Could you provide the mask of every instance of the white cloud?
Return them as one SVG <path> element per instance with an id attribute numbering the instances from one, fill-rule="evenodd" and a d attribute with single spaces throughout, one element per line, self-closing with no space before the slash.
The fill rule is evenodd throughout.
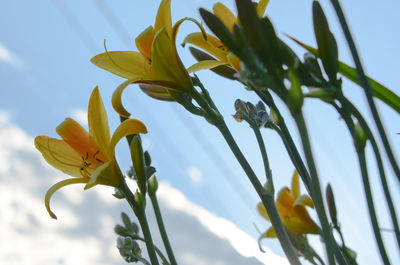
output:
<path id="1" fill-rule="evenodd" d="M 80 109 L 76 109 L 72 110 L 72 117 L 76 120 L 81 124 L 87 126 L 88 124 L 88 118 L 87 120 L 88 115 L 86 110 Z"/>
<path id="2" fill-rule="evenodd" d="M 25 67 L 25 63 L 17 56 L 14 54 L 1 43 L 0 44 L 0 61 L 2 61 L 8 64 L 17 69 L 22 69 Z"/>
<path id="3" fill-rule="evenodd" d="M 113 188 L 97 187 L 83 192 L 83 185 L 72 185 L 55 194 L 50 205 L 58 217 L 57 221 L 51 219 L 46 212 L 43 201 L 46 190 L 53 184 L 66 176 L 46 165 L 40 154 L 33 146 L 33 138 L 11 123 L 9 115 L 0 111 L 0 233 L 3 237 L 0 241 L 0 264 L 39 265 L 62 264 L 66 265 L 85 264 L 101 265 L 106 264 L 125 264 L 115 246 L 116 236 L 113 231 L 113 225 L 121 222 L 119 218 L 121 210 L 130 213 L 127 203 L 112 198 Z M 165 223 L 176 255 L 181 264 L 202 265 L 221 265 L 236 264 L 261 265 L 260 261 L 268 261 L 268 264 L 283 264 L 284 259 L 271 253 L 265 254 L 259 253 L 257 245 L 255 241 L 229 221 L 218 217 L 189 201 L 183 194 L 166 183 L 160 183 L 159 200 Z M 148 208 L 149 224 L 153 229 L 154 240 L 158 246 L 162 245 L 153 213 Z"/>
<path id="4" fill-rule="evenodd" d="M 192 166 L 188 168 L 187 173 L 192 181 L 196 184 L 200 184 L 202 181 L 203 177 L 201 172 L 200 169 L 194 166 Z"/>

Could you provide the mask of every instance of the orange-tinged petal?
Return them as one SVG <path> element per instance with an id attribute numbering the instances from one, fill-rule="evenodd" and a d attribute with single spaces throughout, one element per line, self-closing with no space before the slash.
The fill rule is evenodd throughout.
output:
<path id="1" fill-rule="evenodd" d="M 148 61 L 141 53 L 132 51 L 112 51 L 96 55 L 96 56 L 91 59 L 91 62 L 98 67 L 108 71 L 117 75 L 121 77 L 129 79 L 142 77 L 147 77 L 149 74 L 149 70 L 150 66 Z"/>
<path id="2" fill-rule="evenodd" d="M 121 184 L 123 180 L 123 176 L 121 171 L 118 165 L 114 159 L 110 161 L 109 161 L 98 167 L 97 168 L 91 175 L 90 179 L 87 183 L 84 188 L 86 190 L 91 188 L 94 186 L 99 184 L 104 185 L 115 187 L 119 187 Z"/>
<path id="3" fill-rule="evenodd" d="M 314 204 L 311 198 L 307 195 L 302 195 L 300 196 L 296 199 L 294 203 L 294 207 L 297 206 L 308 206 L 312 208 L 314 208 Z"/>
<path id="4" fill-rule="evenodd" d="M 89 180 L 88 178 L 74 178 L 70 179 L 67 179 L 59 182 L 53 185 L 47 192 L 45 196 L 45 206 L 48 212 L 53 219 L 57 219 L 56 215 L 51 211 L 50 206 L 50 200 L 52 196 L 56 191 L 65 186 L 73 184 L 83 183 L 87 183 Z"/>
<path id="5" fill-rule="evenodd" d="M 92 92 L 89 102 L 88 113 L 89 135 L 93 139 L 100 151 L 95 157 L 103 161 L 109 161 L 113 156 L 110 151 L 109 147 L 110 143 L 110 132 L 107 115 L 98 87 L 96 87 Z"/>
<path id="6" fill-rule="evenodd" d="M 268 214 L 263 204 L 263 203 L 260 202 L 259 204 L 258 202 L 257 209 L 261 216 L 262 216 L 269 221 L 270 221 L 269 215 Z"/>
<path id="7" fill-rule="evenodd" d="M 55 168 L 71 176 L 76 177 L 81 177 L 81 173 L 80 169 L 82 164 L 81 154 L 77 153 L 72 147 L 65 142 L 65 141 L 45 136 L 37 136 L 35 139 L 35 147 L 40 151 L 46 162 Z"/>
<path id="8" fill-rule="evenodd" d="M 291 231 L 296 234 L 305 234 L 310 233 L 314 234 L 318 233 L 319 228 L 311 218 L 308 213 L 305 207 L 301 206 L 297 206 L 295 207 L 294 208 L 294 213 L 293 217 L 288 221 L 288 223 L 284 225 Z"/>
<path id="9" fill-rule="evenodd" d="M 162 0 L 158 9 L 158 10 L 154 27 L 154 32 L 156 33 L 162 29 L 163 28 L 165 28 L 166 32 L 170 37 L 172 33 L 172 29 L 171 8 L 171 1 L 169 0 Z"/>
<path id="10" fill-rule="evenodd" d="M 94 141 L 91 138 L 86 130 L 74 120 L 70 118 L 66 118 L 56 129 L 57 132 L 66 143 L 70 146 L 82 157 L 86 157 L 90 160 L 92 160 L 94 155 L 99 151 L 98 147 Z"/>
<path id="11" fill-rule="evenodd" d="M 266 238 L 273 238 L 277 237 L 275 231 L 273 227 L 271 227 L 264 233 L 266 234 L 264 234 Z"/>
<path id="12" fill-rule="evenodd" d="M 216 16 L 220 19 L 231 32 L 233 32 L 233 28 L 236 21 L 236 19 L 235 15 L 231 12 L 229 8 L 228 8 L 223 4 L 219 2 L 213 6 L 213 11 Z"/>
<path id="13" fill-rule="evenodd" d="M 285 187 L 281 189 L 278 194 L 277 203 L 279 202 L 279 203 L 287 208 L 292 208 L 294 201 L 294 199 L 292 195 L 290 190 L 286 187 Z"/>
<path id="14" fill-rule="evenodd" d="M 147 133 L 147 129 L 145 125 L 140 121 L 135 119 L 127 119 L 118 126 L 113 135 L 111 140 L 110 149 L 114 154 L 115 150 L 115 147 L 118 142 L 124 137 L 129 135 L 141 133 Z"/>
<path id="15" fill-rule="evenodd" d="M 154 39 L 152 50 L 153 61 L 152 62 L 152 74 L 159 80 L 168 81 L 174 84 L 174 86 L 168 88 L 183 91 L 187 91 L 193 89 L 188 73 L 185 68 L 178 56 L 176 49 L 175 44 L 172 40 L 168 35 L 165 29 L 161 29 L 156 35 Z"/>
<path id="16" fill-rule="evenodd" d="M 197 72 L 201 70 L 211 69 L 222 65 L 228 65 L 226 64 L 228 63 L 214 60 L 204 60 L 194 64 L 187 69 L 188 73 L 192 73 Z"/>
<path id="17" fill-rule="evenodd" d="M 292 195 L 295 200 L 298 196 L 299 198 L 300 192 L 299 178 L 299 174 L 296 169 L 292 177 L 291 188 Z"/>
<path id="18" fill-rule="evenodd" d="M 149 96 L 156 99 L 164 101 L 175 101 L 168 91 L 168 88 L 160 86 L 154 85 L 148 85 L 143 84 L 139 85 L 140 89 Z"/>
<path id="19" fill-rule="evenodd" d="M 226 57 L 228 53 L 228 51 L 220 41 L 213 36 L 209 34 L 207 34 L 207 40 L 206 40 L 201 32 L 195 32 L 197 33 L 192 33 L 186 36 L 182 44 L 185 45 L 183 44 L 189 43 L 198 47 L 206 51 L 217 58 L 218 59 L 222 61 L 227 61 Z"/>
<path id="20" fill-rule="evenodd" d="M 152 26 L 150 26 L 144 30 L 135 40 L 136 46 L 142 55 L 145 57 L 149 60 L 151 60 L 151 53 L 152 45 L 155 34 L 154 30 Z"/>
<path id="21" fill-rule="evenodd" d="M 260 18 L 264 16 L 265 11 L 269 2 L 269 0 L 260 0 L 258 4 L 257 5 L 256 12 L 257 10 L 258 17 L 260 17 Z"/>

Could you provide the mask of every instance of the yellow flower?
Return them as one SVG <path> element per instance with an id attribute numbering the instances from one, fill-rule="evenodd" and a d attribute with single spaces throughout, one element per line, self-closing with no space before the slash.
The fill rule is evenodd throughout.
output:
<path id="1" fill-rule="evenodd" d="M 35 146 L 39 150 L 46 161 L 55 168 L 73 177 L 61 181 L 52 186 L 47 192 L 45 198 L 45 205 L 51 217 L 56 219 L 55 215 L 50 209 L 49 203 L 52 195 L 59 189 L 67 185 L 79 183 L 86 183 L 85 190 L 99 184 L 118 187 L 123 179 L 123 176 L 115 159 L 114 153 L 116 144 L 124 137 L 128 135 L 140 133 L 148 133 L 144 124 L 138 120 L 133 119 L 129 119 L 120 124 L 111 138 L 108 122 L 107 115 L 97 86 L 93 91 L 90 98 L 88 109 L 88 117 L 89 133 L 74 120 L 70 118 L 65 119 L 56 129 L 62 140 L 44 136 L 37 136 L 35 139 Z"/>
<path id="2" fill-rule="evenodd" d="M 286 187 L 282 188 L 278 194 L 276 205 L 279 214 L 284 226 L 291 232 L 294 234 L 317 234 L 319 229 L 315 222 L 311 219 L 305 206 L 308 206 L 314 208 L 313 200 L 307 195 L 300 195 L 299 179 L 299 175 L 296 170 L 292 178 L 292 185 L 291 190 Z M 257 208 L 261 215 L 268 220 L 270 220 L 265 208 L 262 203 L 259 203 Z M 277 237 L 272 226 L 262 235 L 259 240 L 266 237 Z"/>
<path id="3" fill-rule="evenodd" d="M 219 39 L 215 37 L 210 34 L 207 34 L 207 39 L 204 38 L 200 32 L 190 33 L 192 34 L 187 35 L 182 44 L 183 46 L 187 43 L 194 45 L 206 51 L 215 57 L 222 65 L 226 65 L 232 68 L 238 72 L 241 72 L 240 59 L 228 50 L 222 43 Z M 234 24 L 240 24 L 239 19 L 232 13 L 230 9 L 223 4 L 219 2 L 213 6 L 213 10 L 214 14 L 218 17 L 231 32 L 233 31 Z M 258 16 L 261 17 L 264 15 L 266 8 L 268 4 L 269 0 L 260 0 L 259 3 L 255 3 Z M 210 64 L 206 64 L 202 62 L 199 62 L 188 68 L 188 71 L 197 71 L 203 69 L 210 69 L 216 66 Z"/>
<path id="4" fill-rule="evenodd" d="M 101 68 L 109 71 L 128 80 L 121 84 L 115 91 L 112 98 L 112 103 L 115 110 L 122 116 L 130 116 L 129 112 L 122 105 L 121 98 L 123 90 L 130 84 L 145 84 L 153 86 L 157 86 L 157 89 L 144 88 L 145 93 L 154 98 L 173 101 L 174 100 L 169 91 L 173 90 L 186 93 L 190 93 L 193 88 L 188 72 L 185 68 L 178 55 L 175 42 L 178 28 L 185 19 L 179 20 L 172 28 L 170 0 L 162 0 L 159 7 L 154 26 L 147 27 L 135 40 L 136 46 L 139 52 L 133 51 L 122 51 L 106 52 L 96 56 L 91 59 L 92 63 Z"/>

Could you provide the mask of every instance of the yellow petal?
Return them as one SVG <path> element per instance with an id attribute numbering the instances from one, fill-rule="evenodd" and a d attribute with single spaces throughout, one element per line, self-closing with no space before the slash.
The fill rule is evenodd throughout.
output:
<path id="1" fill-rule="evenodd" d="M 258 4 L 257 5 L 257 10 L 256 8 L 257 13 L 260 18 L 264 16 L 265 11 L 269 2 L 269 0 L 260 0 Z"/>
<path id="2" fill-rule="evenodd" d="M 299 178 L 299 174 L 296 169 L 292 177 L 291 190 L 293 198 L 296 199 L 300 194 Z"/>
<path id="3" fill-rule="evenodd" d="M 115 187 L 119 187 L 120 186 L 123 179 L 123 176 L 121 171 L 118 165 L 114 159 L 110 161 L 109 161 L 98 167 L 97 168 L 91 175 L 90 179 L 87 184 L 84 188 L 86 190 L 91 188 L 94 186 L 99 184 L 104 185 Z"/>
<path id="4" fill-rule="evenodd" d="M 109 149 L 110 141 L 111 140 L 107 114 L 98 88 L 96 86 L 92 93 L 89 101 L 88 114 L 89 134 L 94 141 L 97 145 L 99 149 L 99 156 L 104 155 L 104 159 L 103 157 L 97 157 L 103 161 L 108 161 L 112 159 L 112 155 Z"/>
<path id="5" fill-rule="evenodd" d="M 261 244 L 261 240 L 265 238 L 275 238 L 276 236 L 275 232 L 273 228 L 274 227 L 270 227 L 265 233 L 261 234 L 259 238 L 258 237 L 258 242 L 259 248 L 261 252 L 265 252 L 262 247 Z"/>
<path id="6" fill-rule="evenodd" d="M 292 232 L 295 234 L 314 234 L 318 233 L 319 229 L 318 227 L 309 215 L 305 207 L 303 206 L 295 206 L 292 218 L 289 219 L 284 221 L 284 225 Z"/>
<path id="7" fill-rule="evenodd" d="M 162 29 L 164 27 L 168 36 L 171 36 L 172 32 L 172 24 L 171 13 L 171 9 L 170 4 L 171 6 L 171 1 L 169 0 L 162 0 L 158 9 L 158 10 L 154 27 L 154 32 L 156 33 Z"/>
<path id="8" fill-rule="evenodd" d="M 67 179 L 59 182 L 53 185 L 47 192 L 45 196 L 45 206 L 48 212 L 53 219 L 57 219 L 56 215 L 51 211 L 50 206 L 50 200 L 52 196 L 56 191 L 65 186 L 73 184 L 82 183 L 87 183 L 89 179 L 87 178 L 74 178 L 70 179 Z"/>
<path id="9" fill-rule="evenodd" d="M 198 72 L 198 71 L 207 69 L 211 69 L 222 65 L 226 65 L 227 63 L 219 61 L 213 60 L 204 60 L 194 64 L 187 69 L 188 73 Z"/>
<path id="10" fill-rule="evenodd" d="M 242 67 L 241 66 L 241 62 L 239 58 L 231 52 L 229 54 L 228 52 L 227 59 L 228 61 L 231 66 L 238 72 L 240 72 Z"/>
<path id="11" fill-rule="evenodd" d="M 61 140 L 44 136 L 37 136 L 35 139 L 35 147 L 40 151 L 46 162 L 55 168 L 71 176 L 76 177 L 81 177 L 81 173 L 80 169 L 82 164 L 82 160 L 81 155 L 77 153 L 74 149 L 65 142 Z"/>
<path id="12" fill-rule="evenodd" d="M 216 16 L 220 19 L 231 32 L 233 32 L 233 28 L 236 21 L 236 19 L 235 15 L 231 12 L 229 8 L 228 8 L 223 4 L 219 2 L 213 6 L 213 11 Z"/>
<path id="13" fill-rule="evenodd" d="M 145 125 L 140 121 L 135 119 L 127 119 L 118 126 L 113 135 L 111 139 L 110 149 L 114 154 L 116 144 L 124 137 L 129 135 L 141 133 L 147 133 L 147 129 Z"/>
<path id="14" fill-rule="evenodd" d="M 149 60 L 151 60 L 151 53 L 152 45 L 155 34 L 154 30 L 152 26 L 150 26 L 144 30 L 135 40 L 136 46 L 142 55 L 145 57 Z"/>
<path id="15" fill-rule="evenodd" d="M 112 105 L 115 111 L 120 115 L 124 117 L 129 117 L 130 113 L 125 109 L 122 103 L 122 94 L 124 90 L 128 85 L 133 84 L 143 84 L 156 85 L 171 88 L 177 85 L 174 82 L 161 80 L 143 79 L 129 79 L 131 80 L 126 80 L 126 81 L 119 85 L 113 93 L 112 98 Z"/>
<path id="16" fill-rule="evenodd" d="M 113 52 L 108 52 L 97 55 L 91 59 L 91 62 L 98 67 L 113 73 L 121 77 L 128 79 L 143 77 L 149 76 L 149 69 L 150 65 L 146 59 L 141 53 L 132 51 L 111 51 Z"/>
<path id="17" fill-rule="evenodd" d="M 140 87 L 140 89 L 149 96 L 156 99 L 164 101 L 175 101 L 168 91 L 168 88 L 162 87 L 163 86 L 152 85 L 148 85 L 142 84 L 138 86 Z"/>
<path id="18" fill-rule="evenodd" d="M 155 36 L 152 48 L 152 54 L 153 58 L 152 65 L 152 73 L 156 78 L 154 79 L 163 80 L 169 82 L 174 85 L 168 88 L 177 90 L 182 91 L 187 91 L 193 89 L 188 73 L 185 68 L 178 56 L 176 49 L 175 44 L 172 40 L 168 35 L 165 29 L 161 29 Z"/>
<path id="19" fill-rule="evenodd" d="M 182 44 L 184 45 L 184 44 L 188 43 L 196 46 L 206 51 L 221 61 L 227 61 L 226 57 L 228 53 L 228 51 L 220 41 L 213 36 L 209 34 L 207 34 L 207 39 L 208 40 L 204 39 L 202 32 L 195 32 L 197 33 L 192 33 L 186 36 Z"/>
<path id="20" fill-rule="evenodd" d="M 257 209 L 261 216 L 262 216 L 268 220 L 269 222 L 270 220 L 269 216 L 268 214 L 263 204 L 263 203 L 260 202 L 259 204 L 258 202 Z"/>
<path id="21" fill-rule="evenodd" d="M 294 203 L 294 207 L 297 206 L 308 206 L 312 208 L 314 208 L 314 204 L 311 198 L 307 195 L 302 195 L 300 196 L 296 199 Z"/>
<path id="22" fill-rule="evenodd" d="M 67 117 L 56 129 L 57 132 L 66 143 L 70 146 L 82 157 L 86 157 L 91 161 L 95 155 L 99 152 L 99 149 L 95 142 L 93 141 L 86 130 L 74 120 Z"/>
<path id="23" fill-rule="evenodd" d="M 281 189 L 279 193 L 278 192 L 278 197 L 276 202 L 276 206 L 281 217 L 281 218 L 286 217 L 290 217 L 292 214 L 292 208 L 294 201 L 294 200 L 290 191 L 286 186 L 285 188 Z"/>

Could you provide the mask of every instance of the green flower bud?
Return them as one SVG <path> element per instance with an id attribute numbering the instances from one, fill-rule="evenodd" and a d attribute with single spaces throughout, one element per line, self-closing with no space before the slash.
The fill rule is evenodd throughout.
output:
<path id="1" fill-rule="evenodd" d="M 326 188 L 326 196 L 328 207 L 329 212 L 331 220 L 334 226 L 334 227 L 338 227 L 337 214 L 336 206 L 333 192 L 330 184 L 328 184 Z"/>
<path id="2" fill-rule="evenodd" d="M 155 175 L 154 177 L 153 175 L 153 177 L 149 179 L 147 183 L 148 185 L 148 190 L 149 196 L 155 195 L 158 188 L 158 182 Z"/>
<path id="3" fill-rule="evenodd" d="M 365 148 L 366 144 L 367 138 L 364 131 L 362 127 L 358 122 L 356 126 L 355 125 L 355 130 L 353 134 L 353 139 L 355 147 L 358 150 L 362 150 Z"/>

